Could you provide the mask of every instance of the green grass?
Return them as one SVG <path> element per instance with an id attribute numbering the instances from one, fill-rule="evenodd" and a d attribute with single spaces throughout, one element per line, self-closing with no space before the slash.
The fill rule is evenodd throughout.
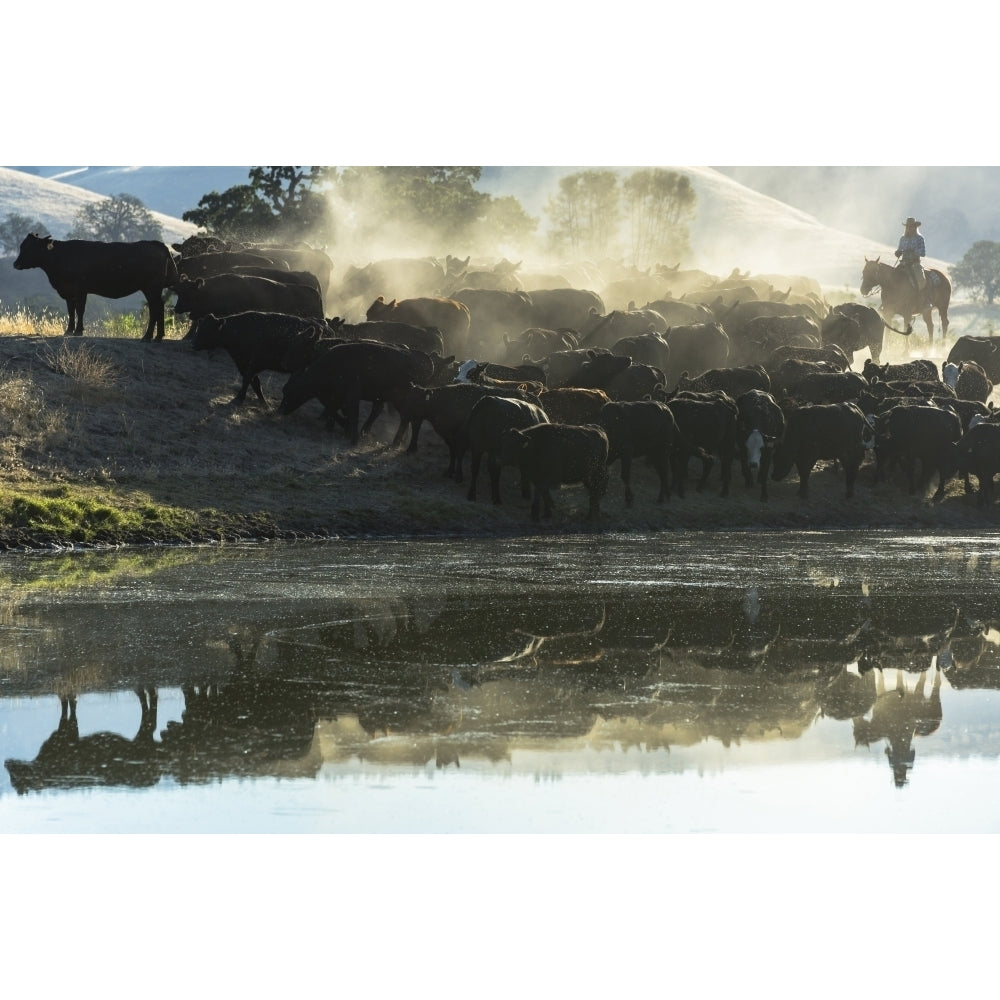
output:
<path id="1" fill-rule="evenodd" d="M 51 537 L 83 543 L 125 541 L 138 535 L 167 536 L 182 536 L 196 528 L 199 520 L 197 513 L 179 508 L 156 504 L 143 494 L 131 497 L 113 496 L 103 491 L 78 487 L 61 486 L 30 493 L 13 490 L 0 490 L 0 526 L 28 531 L 35 537 Z"/>

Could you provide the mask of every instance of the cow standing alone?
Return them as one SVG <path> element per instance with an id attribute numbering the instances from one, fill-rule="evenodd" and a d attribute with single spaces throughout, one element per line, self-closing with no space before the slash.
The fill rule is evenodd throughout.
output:
<path id="1" fill-rule="evenodd" d="M 142 340 L 152 340 L 155 326 L 157 340 L 163 340 L 165 333 L 164 289 L 173 286 L 178 280 L 177 268 L 166 244 L 151 240 L 109 243 L 81 240 L 58 241 L 31 233 L 23 241 L 13 267 L 18 270 L 38 268 L 44 272 L 53 288 L 66 302 L 68 313 L 67 335 L 82 336 L 84 315 L 88 293 L 116 299 L 139 292 L 145 296 L 149 310 L 149 320 Z"/>

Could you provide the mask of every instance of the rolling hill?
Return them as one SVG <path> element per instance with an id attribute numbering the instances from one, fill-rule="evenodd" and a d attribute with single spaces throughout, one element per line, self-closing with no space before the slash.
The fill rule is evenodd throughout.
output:
<path id="1" fill-rule="evenodd" d="M 836 288 L 856 289 L 865 256 L 890 255 L 895 246 L 824 224 L 813 215 L 745 185 L 718 170 L 706 167 L 673 167 L 689 175 L 698 197 L 697 215 L 692 225 L 693 259 L 685 264 L 723 275 L 736 267 L 758 273 L 804 273 Z M 58 167 L 0 168 L 0 218 L 12 212 L 39 218 L 58 239 L 68 231 L 81 207 L 111 193 L 128 193 L 140 198 L 162 223 L 167 242 L 182 239 L 196 228 L 167 213 L 195 206 L 204 192 L 223 189 L 246 179 L 246 167 L 118 167 L 88 168 Z M 484 167 L 480 188 L 495 196 L 513 195 L 545 225 L 544 203 L 556 191 L 559 178 L 581 167 L 515 167 Z M 10 302 L 12 298 L 44 295 L 49 286 L 41 274 L 27 274 L 28 283 L 20 293 L 0 276 L 0 298 Z M 344 241 L 329 249 L 338 267 L 359 262 Z M 928 266 L 948 267 L 947 260 L 928 259 Z M 459 252 L 461 248 L 448 248 L 436 252 Z M 614 168 L 625 174 L 630 168 Z"/>

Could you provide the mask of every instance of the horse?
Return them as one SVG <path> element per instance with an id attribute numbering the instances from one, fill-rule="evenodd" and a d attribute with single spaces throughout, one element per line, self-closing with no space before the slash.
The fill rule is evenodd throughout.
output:
<path id="1" fill-rule="evenodd" d="M 881 302 L 880 311 L 884 325 L 889 329 L 907 336 L 912 333 L 912 317 L 919 313 L 923 317 L 930 341 L 933 342 L 934 329 L 931 309 L 937 308 L 942 326 L 942 339 L 946 336 L 949 322 L 947 313 L 952 287 L 948 277 L 941 271 L 934 269 L 926 270 L 925 300 L 921 302 L 921 296 L 913 287 L 904 269 L 881 262 L 879 257 L 869 260 L 866 256 L 860 289 L 862 295 L 869 295 L 876 287 L 881 287 Z M 906 330 L 896 330 L 890 322 L 895 315 L 901 315 L 906 321 Z"/>

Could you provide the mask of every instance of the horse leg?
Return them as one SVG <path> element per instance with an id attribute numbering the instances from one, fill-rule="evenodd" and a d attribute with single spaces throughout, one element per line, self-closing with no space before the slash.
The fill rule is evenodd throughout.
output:
<path id="1" fill-rule="evenodd" d="M 932 311 L 930 307 L 928 307 L 921 313 L 928 332 L 929 343 L 933 343 L 934 326 L 933 323 Z"/>

